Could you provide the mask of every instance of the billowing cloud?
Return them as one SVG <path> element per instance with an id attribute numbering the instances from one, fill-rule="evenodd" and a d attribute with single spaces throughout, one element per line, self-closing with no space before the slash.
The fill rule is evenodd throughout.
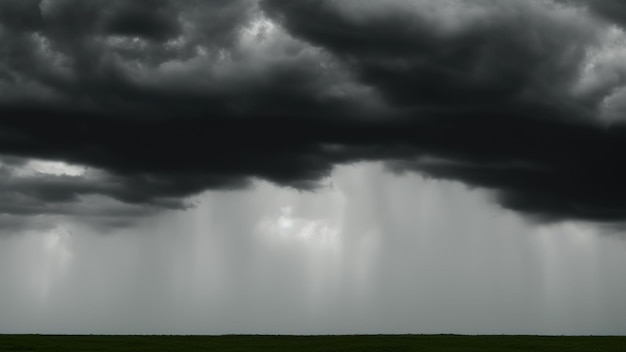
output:
<path id="1" fill-rule="evenodd" d="M 0 154 L 5 155 L 0 183 L 3 216 L 13 219 L 28 214 L 80 214 L 86 202 L 116 205 L 95 211 L 117 220 L 163 209 L 185 209 L 186 198 L 208 189 L 240 188 L 259 178 L 289 187 L 312 190 L 337 165 L 369 160 L 385 161 L 395 171 L 412 171 L 492 190 L 498 203 L 541 220 L 577 219 L 616 222 L 626 219 L 623 157 L 625 146 L 624 113 L 626 40 L 617 1 L 500 1 L 478 0 L 309 1 L 262 0 L 206 1 L 145 0 L 141 1 L 0 0 Z M 77 175 L 18 175 L 32 158 L 79 165 L 92 171 Z"/>
<path id="2" fill-rule="evenodd" d="M 626 24 L 626 4 L 618 0 L 558 0 L 558 2 L 565 4 L 572 5 L 572 4 L 580 6 L 584 8 L 592 14 L 608 21 L 615 25 L 622 27 Z"/>

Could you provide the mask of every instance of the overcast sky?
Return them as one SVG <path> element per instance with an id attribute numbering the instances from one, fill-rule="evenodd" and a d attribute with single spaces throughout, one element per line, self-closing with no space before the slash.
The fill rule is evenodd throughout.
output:
<path id="1" fill-rule="evenodd" d="M 0 0 L 0 333 L 207 334 L 244 333 L 323 334 L 345 333 L 626 334 L 626 166 L 626 2 L 611 0 Z"/>

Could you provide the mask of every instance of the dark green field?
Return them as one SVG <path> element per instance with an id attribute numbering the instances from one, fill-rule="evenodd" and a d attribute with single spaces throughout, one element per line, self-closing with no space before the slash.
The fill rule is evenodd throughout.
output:
<path id="1" fill-rule="evenodd" d="M 615 351 L 626 352 L 626 337 L 554 337 L 532 336 L 469 336 L 447 335 L 389 335 L 347 336 L 162 336 L 61 336 L 36 335 L 0 335 L 0 351 L 163 351 L 383 351 L 544 351 L 600 351 L 604 352 Z"/>

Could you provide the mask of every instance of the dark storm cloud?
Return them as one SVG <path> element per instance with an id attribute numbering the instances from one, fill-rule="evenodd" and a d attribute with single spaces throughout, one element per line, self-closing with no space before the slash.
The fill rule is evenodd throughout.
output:
<path id="1" fill-rule="evenodd" d="M 621 221 L 626 215 L 626 203 L 622 201 L 624 171 L 622 154 L 624 130 L 621 126 L 602 127 L 598 120 L 599 108 L 609 89 L 617 89 L 613 84 L 599 85 L 597 92 L 575 95 L 588 54 L 602 44 L 600 25 L 587 18 L 583 8 L 563 7 L 547 2 L 509 2 L 481 1 L 467 2 L 447 1 L 438 7 L 435 2 L 398 1 L 384 6 L 354 1 L 336 2 L 265 0 L 265 9 L 297 36 L 324 47 L 351 64 L 360 79 L 374 86 L 394 105 L 424 112 L 415 114 L 418 122 L 404 127 L 409 133 L 396 132 L 397 141 L 416 153 L 418 161 L 391 163 L 396 170 L 410 169 L 435 177 L 459 180 L 471 185 L 496 190 L 498 202 L 506 207 L 525 212 L 540 220 L 569 219 Z"/>
<path id="2" fill-rule="evenodd" d="M 569 108 L 568 104 L 582 105 L 586 102 L 564 102 L 567 89 L 575 82 L 583 58 L 599 34 L 583 19 L 565 15 L 560 18 L 551 12 L 528 1 L 503 3 L 483 1 L 464 2 L 444 1 L 441 6 L 431 1 L 394 1 L 385 6 L 370 2 L 301 1 L 296 3 L 279 0 L 266 0 L 264 8 L 280 20 L 293 34 L 326 48 L 348 62 L 362 80 L 377 87 L 381 93 L 396 105 L 422 108 L 493 107 L 508 109 L 513 105 L 556 105 L 560 108 Z"/>
<path id="3" fill-rule="evenodd" d="M 113 9 L 104 21 L 105 33 L 119 35 L 138 36 L 161 41 L 175 37 L 181 32 L 181 27 L 177 17 L 171 15 L 171 11 L 176 9 L 165 1 L 151 1 L 137 1 L 117 3 L 118 7 Z"/>
<path id="4" fill-rule="evenodd" d="M 619 0 L 557 0 L 560 2 L 566 4 L 572 4 L 585 7 L 587 9 L 592 13 L 622 27 L 626 26 L 626 3 Z"/>
<path id="5" fill-rule="evenodd" d="M 374 1 L 160 1 L 78 1 L 68 0 L 16 1 L 0 0 L 0 152 L 7 167 L 21 167 L 9 161 L 31 158 L 58 160 L 100 169 L 99 177 L 41 175 L 29 178 L 2 176 L 0 192 L 5 195 L 1 212 L 7 215 L 77 213 L 87 197 L 103 197 L 136 207 L 184 209 L 184 198 L 208 189 L 241 188 L 257 177 L 300 189 L 313 189 L 336 165 L 367 160 L 385 160 L 397 170 L 411 170 L 493 190 L 501 204 L 543 220 L 570 219 L 621 221 L 626 217 L 622 165 L 626 131 L 621 126 L 619 96 L 624 80 L 619 62 L 604 53 L 610 23 L 590 15 L 580 3 L 564 5 L 545 1 L 392 1 L 384 5 Z M 107 209 L 114 217 L 124 212 Z"/>

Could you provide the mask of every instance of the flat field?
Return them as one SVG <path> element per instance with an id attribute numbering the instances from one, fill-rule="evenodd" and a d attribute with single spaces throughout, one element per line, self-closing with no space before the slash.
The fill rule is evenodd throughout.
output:
<path id="1" fill-rule="evenodd" d="M 626 352 L 626 337 L 577 336 L 573 337 L 531 336 L 475 336 L 453 335 L 361 335 L 339 336 L 272 336 L 258 335 L 194 336 L 117 336 L 83 335 L 79 336 L 63 335 L 0 335 L 0 351 L 81 351 L 85 352 L 92 351 L 219 351 L 223 352 L 234 351 L 338 351 L 342 352 L 355 351 L 423 351 L 435 352 L 444 351 L 448 352 L 457 351 L 496 351 L 500 352 L 515 351 L 545 351 L 556 352 L 599 351 L 606 352 L 615 351 Z"/>

